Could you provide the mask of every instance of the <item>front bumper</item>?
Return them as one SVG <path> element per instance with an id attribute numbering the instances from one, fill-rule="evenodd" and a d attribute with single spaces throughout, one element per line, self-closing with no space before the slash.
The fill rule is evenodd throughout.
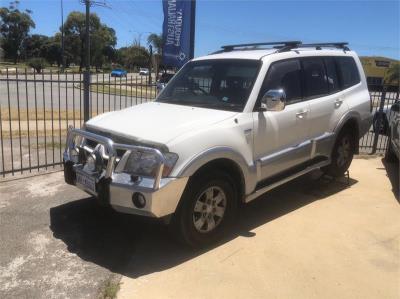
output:
<path id="1" fill-rule="evenodd" d="M 115 143 L 109 138 L 78 129 L 68 128 L 67 145 L 63 156 L 64 164 L 64 176 L 67 183 L 75 186 L 97 197 L 102 204 L 111 205 L 116 211 L 145 216 L 160 218 L 174 213 L 186 185 L 188 177 L 174 178 L 163 178 L 162 173 L 165 160 L 162 153 L 158 150 L 154 148 Z M 139 151 L 156 153 L 159 158 L 159 165 L 156 174 L 153 178 L 143 177 L 136 177 L 133 181 L 130 174 L 115 171 L 118 162 L 117 149 L 122 149 L 128 151 Z M 86 150 L 91 151 L 85 144 L 86 139 L 94 141 L 103 146 L 103 150 L 107 156 L 107 162 L 103 171 L 95 173 L 86 171 L 84 164 L 73 160 L 69 154 L 72 149 Z M 77 182 L 77 174 L 91 178 L 95 183 L 95 190 L 86 187 Z M 135 193 L 139 193 L 143 195 L 145 199 L 145 205 L 142 207 L 137 207 L 132 199 Z M 80 144 L 75 144 L 75 136 L 81 136 Z"/>

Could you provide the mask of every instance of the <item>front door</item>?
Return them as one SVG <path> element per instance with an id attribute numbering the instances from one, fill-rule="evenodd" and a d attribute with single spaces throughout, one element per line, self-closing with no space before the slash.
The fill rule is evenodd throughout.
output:
<path id="1" fill-rule="evenodd" d="M 261 180 L 288 169 L 309 159 L 311 148 L 309 140 L 309 130 L 308 123 L 309 107 L 308 103 L 302 101 L 301 73 L 301 67 L 299 59 L 290 59 L 272 63 L 268 71 L 258 97 L 257 107 L 262 97 L 268 90 L 275 89 L 283 89 L 286 94 L 286 107 L 281 111 L 253 112 L 254 130 L 254 155 L 258 168 L 258 179 Z"/>

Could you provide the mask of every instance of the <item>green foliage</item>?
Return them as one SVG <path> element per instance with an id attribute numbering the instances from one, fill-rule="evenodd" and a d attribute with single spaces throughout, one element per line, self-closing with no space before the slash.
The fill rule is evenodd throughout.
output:
<path id="1" fill-rule="evenodd" d="M 34 34 L 32 35 L 27 37 L 24 42 L 24 50 L 25 58 L 29 59 L 35 57 L 44 57 L 45 55 L 45 46 L 49 41 L 50 38 L 44 35 Z"/>
<path id="2" fill-rule="evenodd" d="M 155 52 L 153 56 L 153 62 L 155 69 L 156 76 L 158 76 L 160 66 L 162 58 L 162 52 L 164 41 L 163 43 L 163 38 L 161 34 L 157 34 L 153 33 L 149 35 L 147 40 L 148 44 L 153 46 L 154 52 Z"/>
<path id="3" fill-rule="evenodd" d="M 80 12 L 74 11 L 69 14 L 64 24 L 65 50 L 66 58 L 68 63 L 74 63 L 78 65 L 82 68 L 85 61 L 86 50 L 85 49 L 85 41 L 86 35 L 85 31 L 86 27 L 84 14 Z M 114 53 L 114 47 L 116 44 L 116 37 L 114 29 L 111 28 L 101 23 L 99 17 L 95 14 L 91 14 L 89 21 L 90 25 L 89 29 L 90 33 L 91 49 L 91 64 L 100 68 L 105 61 L 110 61 Z"/>
<path id="4" fill-rule="evenodd" d="M 388 69 L 387 73 L 387 77 L 386 79 L 388 84 L 398 82 L 396 83 L 400 85 L 400 63 L 394 63 L 396 64 L 392 64 L 392 66 Z"/>
<path id="5" fill-rule="evenodd" d="M 36 57 L 28 60 L 28 65 L 34 69 L 37 73 L 41 73 L 44 68 L 45 68 L 47 64 L 45 59 L 40 57 Z"/>
<path id="6" fill-rule="evenodd" d="M 148 36 L 147 41 L 150 46 L 151 44 L 153 48 L 156 53 L 161 55 L 162 53 L 163 43 L 163 39 L 161 34 L 157 34 L 153 33 Z"/>
<path id="7" fill-rule="evenodd" d="M 133 69 L 137 67 L 147 67 L 149 63 L 150 56 L 148 50 L 145 48 L 141 46 L 137 45 L 135 45 L 128 47 L 124 47 L 117 50 L 117 61 L 124 66 L 129 69 Z"/>
<path id="8" fill-rule="evenodd" d="M 4 7 L 0 8 L 0 39 L 3 49 L 5 53 L 5 58 L 12 59 L 16 63 L 23 49 L 23 43 L 28 36 L 29 32 L 31 28 L 35 28 L 35 24 L 32 19 L 30 15 L 31 11 L 28 10 L 24 11 L 20 11 L 18 8 L 19 1 L 14 1 L 16 2 L 11 2 L 9 8 Z"/>

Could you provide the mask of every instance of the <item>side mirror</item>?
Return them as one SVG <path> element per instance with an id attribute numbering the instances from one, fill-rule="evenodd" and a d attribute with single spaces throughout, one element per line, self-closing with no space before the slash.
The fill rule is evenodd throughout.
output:
<path id="1" fill-rule="evenodd" d="M 285 107 L 286 95 L 283 89 L 271 89 L 266 92 L 263 96 L 261 100 L 261 110 L 266 111 L 282 111 Z"/>

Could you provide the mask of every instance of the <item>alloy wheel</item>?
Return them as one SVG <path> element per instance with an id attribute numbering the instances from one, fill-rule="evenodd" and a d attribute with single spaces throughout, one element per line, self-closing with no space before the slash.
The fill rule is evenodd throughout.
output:
<path id="1" fill-rule="evenodd" d="M 212 186 L 204 190 L 197 199 L 194 206 L 193 215 L 193 220 L 194 226 L 198 232 L 202 233 L 206 233 L 210 232 L 216 228 L 221 222 L 224 216 L 227 204 L 226 195 L 224 191 L 220 187 L 216 186 Z"/>

